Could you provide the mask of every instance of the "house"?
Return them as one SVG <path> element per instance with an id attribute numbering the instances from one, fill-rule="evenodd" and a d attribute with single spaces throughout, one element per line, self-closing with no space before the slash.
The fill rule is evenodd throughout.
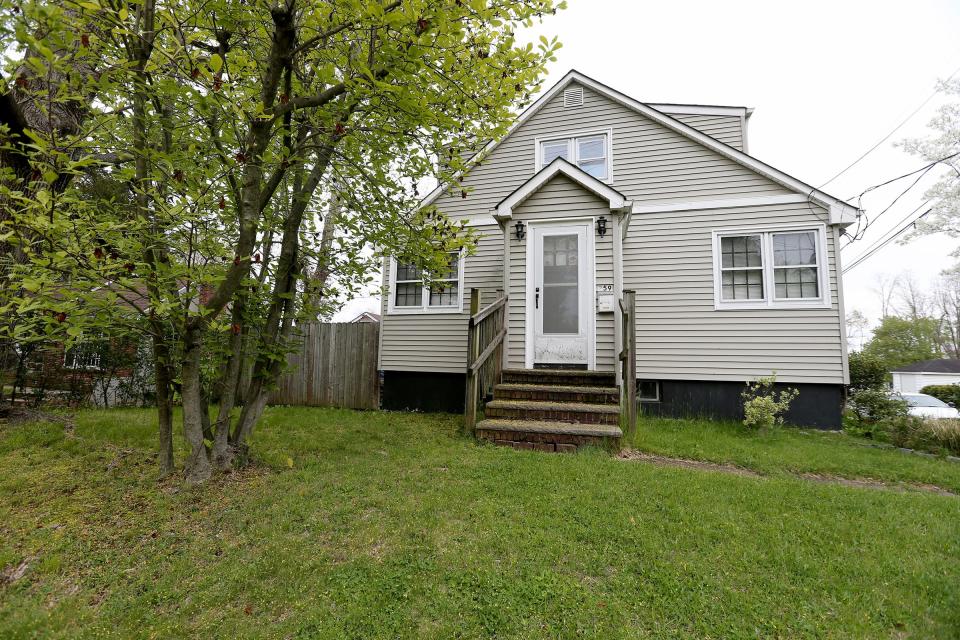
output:
<path id="1" fill-rule="evenodd" d="M 439 186 L 423 202 L 472 227 L 480 238 L 473 253 L 451 257 L 451 270 L 439 287 L 426 284 L 414 266 L 385 260 L 379 368 L 383 371 L 383 407 L 394 409 L 461 411 L 464 407 L 470 291 L 478 288 L 484 306 L 505 294 L 504 382 L 547 382 L 537 370 L 588 370 L 578 381 L 622 385 L 618 364 L 624 328 L 618 305 L 626 290 L 635 292 L 635 368 L 642 411 L 668 416 L 697 415 L 736 419 L 741 415 L 741 393 L 746 382 L 776 373 L 777 380 L 801 391 L 787 419 L 795 424 L 838 429 L 844 388 L 848 380 L 839 244 L 842 229 L 856 220 L 858 209 L 748 155 L 749 108 L 641 102 L 573 70 L 520 115 L 505 137 L 489 144 L 475 157 L 483 160 L 461 178 L 469 194 Z M 570 416 L 553 406 L 542 414 L 563 421 Z M 509 417 L 502 402 L 496 410 Z"/>
<path id="2" fill-rule="evenodd" d="M 366 311 L 361 313 L 348 322 L 351 323 L 379 323 L 381 320 L 381 316 L 382 315 Z"/>
<path id="3" fill-rule="evenodd" d="M 960 384 L 960 359 L 933 359 L 919 362 L 903 366 L 891 372 L 892 378 L 893 390 L 898 392 L 911 393 L 919 392 L 925 387 L 931 385 L 943 385 Z"/>

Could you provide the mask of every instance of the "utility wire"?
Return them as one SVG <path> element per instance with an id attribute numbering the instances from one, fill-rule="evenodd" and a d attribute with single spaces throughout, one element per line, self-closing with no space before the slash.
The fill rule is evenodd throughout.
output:
<path id="1" fill-rule="evenodd" d="M 922 103 L 892 130 L 849 165 L 817 188 L 820 189 L 829 184 L 845 173 L 860 162 L 890 138 L 895 133 L 901 128 L 929 103 L 940 91 L 934 90 Z M 960 66 L 949 75 L 945 82 L 950 81 L 960 70 Z"/>
<path id="2" fill-rule="evenodd" d="M 902 191 L 881 211 L 872 219 L 868 219 L 866 223 L 862 228 L 858 228 L 857 232 L 851 239 L 847 246 L 862 238 L 868 229 L 874 224 L 900 200 L 905 195 L 915 187 L 929 171 L 931 171 L 935 165 L 935 163 L 926 167 L 914 181 Z"/>
<path id="3" fill-rule="evenodd" d="M 881 242 L 876 243 L 866 252 L 857 258 L 852 263 L 842 270 L 842 275 L 844 275 L 854 268 L 868 259 L 874 254 L 914 226 L 916 222 L 923 218 L 933 210 L 932 207 L 927 209 L 921 214 L 909 222 L 887 238 Z M 902 223 L 910 214 L 901 221 Z"/>

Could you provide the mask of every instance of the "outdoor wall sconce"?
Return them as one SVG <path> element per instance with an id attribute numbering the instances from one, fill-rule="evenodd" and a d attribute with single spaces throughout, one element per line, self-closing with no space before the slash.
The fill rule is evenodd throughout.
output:
<path id="1" fill-rule="evenodd" d="M 525 226 L 523 221 L 517 221 L 515 225 L 515 232 L 517 240 L 522 240 L 525 236 Z"/>
<path id="2" fill-rule="evenodd" d="M 596 222 L 596 226 L 597 232 L 600 237 L 604 237 L 607 231 L 607 220 L 604 216 L 600 216 Z"/>

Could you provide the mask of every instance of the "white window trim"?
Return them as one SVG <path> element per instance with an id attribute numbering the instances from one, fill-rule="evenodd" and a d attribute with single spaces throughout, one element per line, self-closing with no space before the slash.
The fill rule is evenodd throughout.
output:
<path id="1" fill-rule="evenodd" d="M 544 136 L 535 138 L 535 162 L 534 173 L 538 172 L 543 168 L 542 145 L 546 143 L 566 140 L 568 145 L 569 162 L 575 166 L 579 166 L 575 157 L 577 146 L 574 142 L 575 139 L 602 135 L 606 137 L 606 178 L 595 178 L 610 185 L 614 182 L 613 163 L 613 129 L 611 128 L 566 132 L 561 135 Z"/>
<path id="2" fill-rule="evenodd" d="M 458 275 L 457 282 L 459 294 L 456 305 L 436 306 L 429 306 L 429 285 L 424 282 L 421 306 L 417 307 L 407 306 L 395 306 L 395 289 L 397 269 L 397 260 L 391 256 L 389 260 L 389 276 L 387 296 L 388 301 L 387 312 L 391 315 L 425 315 L 448 314 L 458 314 L 463 312 L 464 286 L 464 279 L 466 256 L 461 250 L 458 261 Z"/>
<path id="3" fill-rule="evenodd" d="M 827 260 L 826 226 L 822 224 L 806 225 L 760 226 L 743 228 L 712 230 L 714 298 L 714 310 L 787 309 L 818 309 L 831 308 L 832 293 Z M 777 233 L 804 232 L 815 231 L 819 293 L 819 298 L 799 299 L 776 299 L 775 295 L 772 234 Z M 720 238 L 730 236 L 743 236 L 746 235 L 761 235 L 764 300 L 722 301 L 722 279 Z"/>
<path id="4" fill-rule="evenodd" d="M 661 384 L 659 380 L 643 379 L 637 379 L 637 397 L 638 401 L 642 402 L 657 403 L 661 402 Z M 654 397 L 645 397 L 640 394 L 640 382 L 652 382 L 655 386 L 656 393 Z"/>

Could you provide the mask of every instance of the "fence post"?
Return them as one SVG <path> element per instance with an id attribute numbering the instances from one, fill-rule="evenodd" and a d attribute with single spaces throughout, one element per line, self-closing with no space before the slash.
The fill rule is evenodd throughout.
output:
<path id="1" fill-rule="evenodd" d="M 627 363 L 624 383 L 627 387 L 628 409 L 627 415 L 628 419 L 624 436 L 630 442 L 636 427 L 637 415 L 637 387 L 636 364 L 636 332 L 635 309 L 635 290 L 625 290 L 623 294 L 626 310 L 626 322 L 624 327 L 627 349 Z"/>
<path id="2" fill-rule="evenodd" d="M 477 375 L 470 370 L 478 355 L 478 330 L 474 323 L 473 317 L 478 313 L 480 305 L 480 289 L 471 287 L 470 294 L 470 319 L 468 323 L 468 331 L 466 369 L 465 407 L 464 418 L 464 429 L 466 434 L 472 435 L 476 424 L 477 402 Z"/>

